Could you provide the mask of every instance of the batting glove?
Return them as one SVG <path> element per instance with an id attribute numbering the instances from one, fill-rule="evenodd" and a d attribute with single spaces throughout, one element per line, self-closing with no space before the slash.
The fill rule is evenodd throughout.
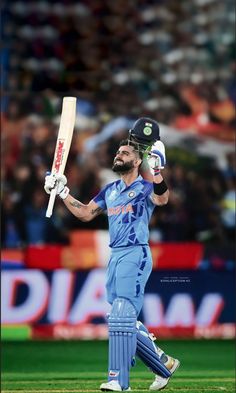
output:
<path id="1" fill-rule="evenodd" d="M 67 183 L 67 179 L 65 175 L 59 174 L 47 174 L 45 178 L 45 181 L 44 188 L 46 192 L 46 193 L 50 194 L 52 189 L 54 189 L 56 186 L 57 194 L 61 199 L 65 199 L 68 196 L 69 192 L 69 188 L 65 186 Z"/>
<path id="2" fill-rule="evenodd" d="M 148 164 L 151 172 L 154 176 L 158 175 L 160 173 L 160 169 L 163 169 L 166 163 L 165 148 L 164 143 L 159 140 L 155 142 L 155 143 L 152 147 L 149 155 L 147 159 Z"/>

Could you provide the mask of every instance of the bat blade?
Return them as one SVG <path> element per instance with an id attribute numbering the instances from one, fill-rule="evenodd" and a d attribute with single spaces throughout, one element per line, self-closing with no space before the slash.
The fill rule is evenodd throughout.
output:
<path id="1" fill-rule="evenodd" d="M 62 110 L 59 129 L 53 161 L 51 172 L 53 174 L 63 174 L 64 172 L 71 144 L 76 116 L 76 97 L 64 97 L 63 99 Z M 56 196 L 57 190 L 55 187 L 51 192 L 46 213 L 46 217 L 51 217 Z"/>

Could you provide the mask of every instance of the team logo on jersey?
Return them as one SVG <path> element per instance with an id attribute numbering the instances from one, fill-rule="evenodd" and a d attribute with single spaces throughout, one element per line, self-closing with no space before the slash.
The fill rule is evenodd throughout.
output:
<path id="1" fill-rule="evenodd" d="M 131 198 L 135 197 L 136 193 L 134 191 L 130 191 L 128 194 L 128 197 Z"/>

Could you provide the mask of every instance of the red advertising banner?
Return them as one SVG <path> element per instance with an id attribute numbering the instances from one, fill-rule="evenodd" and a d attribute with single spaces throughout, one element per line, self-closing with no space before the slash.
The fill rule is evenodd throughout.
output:
<path id="1" fill-rule="evenodd" d="M 72 270 L 79 269 L 87 269 L 106 266 L 109 260 L 109 250 L 108 248 L 104 259 L 101 259 L 101 255 L 99 255 L 99 250 L 93 240 L 93 236 L 91 235 L 91 239 L 83 244 L 67 246 L 50 245 L 42 246 L 30 246 L 25 249 L 25 263 L 28 268 L 36 268 L 50 270 L 61 268 L 67 268 Z M 151 249 L 153 257 L 153 269 L 197 269 L 202 260 L 204 247 L 199 243 L 188 243 L 184 244 L 174 243 L 169 244 L 163 243 L 158 243 L 160 244 L 151 245 Z"/>
<path id="2" fill-rule="evenodd" d="M 66 340 L 81 339 L 86 340 L 95 339 L 102 340 L 108 338 L 108 328 L 106 324 L 95 325 L 90 323 L 86 323 L 74 326 L 70 325 L 37 325 L 32 327 L 31 332 L 31 339 L 57 339 Z M 232 323 L 227 323 L 223 324 L 218 324 L 205 328 L 197 327 L 195 326 L 186 328 L 182 326 L 176 327 L 161 327 L 155 328 L 147 326 L 149 330 L 159 339 L 171 338 L 175 339 L 178 338 L 182 339 L 195 338 L 201 339 L 199 338 L 215 339 L 219 338 L 230 339 L 235 338 L 235 325 Z"/>
<path id="3" fill-rule="evenodd" d="M 59 245 L 45 245 L 43 246 L 28 246 L 25 250 L 25 263 L 27 268 L 33 268 L 47 270 L 51 270 L 61 268 L 61 259 L 62 251 L 63 247 Z"/>
<path id="4" fill-rule="evenodd" d="M 200 243 L 195 242 L 193 243 L 169 243 L 151 244 L 151 247 L 153 259 L 153 269 L 197 269 L 202 260 L 203 256 L 204 246 Z"/>
<path id="5" fill-rule="evenodd" d="M 109 240 L 109 236 L 107 231 L 72 231 L 70 237 L 70 243 L 68 246 L 54 245 L 35 245 L 29 246 L 23 251 L 2 250 L 2 261 L 9 261 L 17 258 L 24 262 L 26 267 L 30 268 L 50 270 L 65 268 L 72 270 L 83 269 L 88 269 L 100 267 L 106 267 L 110 257 Z M 204 252 L 204 248 L 203 244 L 196 242 L 190 243 L 150 243 L 153 259 L 153 269 L 197 269 L 202 261 Z"/>

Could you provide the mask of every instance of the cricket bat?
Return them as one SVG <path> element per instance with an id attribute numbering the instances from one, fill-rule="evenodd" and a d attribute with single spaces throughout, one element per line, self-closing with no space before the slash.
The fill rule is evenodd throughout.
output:
<path id="1" fill-rule="evenodd" d="M 70 147 L 75 123 L 76 113 L 76 97 L 64 97 L 63 99 L 62 110 L 59 129 L 58 134 L 51 171 L 52 174 L 63 174 L 65 169 L 66 164 Z M 46 213 L 46 217 L 50 218 L 52 214 L 56 196 L 57 192 L 57 186 L 51 191 Z"/>

